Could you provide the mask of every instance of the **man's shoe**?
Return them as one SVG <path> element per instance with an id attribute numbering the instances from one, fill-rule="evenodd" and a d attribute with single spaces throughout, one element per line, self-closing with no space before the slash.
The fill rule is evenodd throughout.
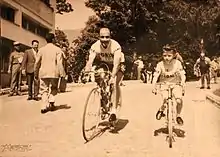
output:
<path id="1" fill-rule="evenodd" d="M 44 114 L 47 112 L 47 109 L 41 109 L 41 113 Z"/>
<path id="2" fill-rule="evenodd" d="M 34 97 L 33 100 L 37 101 L 41 100 L 37 97 Z"/>
<path id="3" fill-rule="evenodd" d="M 32 100 L 32 97 L 30 96 L 28 96 L 27 100 Z"/>
<path id="4" fill-rule="evenodd" d="M 117 120 L 116 116 L 117 115 L 113 113 L 113 114 L 110 115 L 109 122 L 112 122 Z"/>
<path id="5" fill-rule="evenodd" d="M 22 96 L 22 94 L 20 91 L 18 92 L 17 93 L 18 96 Z"/>
<path id="6" fill-rule="evenodd" d="M 176 119 L 176 121 L 179 125 L 183 125 L 184 124 L 183 120 L 179 115 Z"/>
<path id="7" fill-rule="evenodd" d="M 49 105 L 50 111 L 55 111 L 56 109 L 55 104 L 54 106 L 55 102 L 50 102 Z"/>
<path id="8" fill-rule="evenodd" d="M 200 87 L 200 89 L 204 89 L 204 87 Z"/>
<path id="9" fill-rule="evenodd" d="M 8 96 L 9 97 L 13 96 L 15 94 L 12 92 L 10 92 Z"/>
<path id="10" fill-rule="evenodd" d="M 164 112 L 159 110 L 156 115 L 156 119 L 159 120 L 163 117 L 165 117 L 165 116 Z"/>
<path id="11" fill-rule="evenodd" d="M 211 89 L 209 85 L 207 88 L 207 89 Z"/>

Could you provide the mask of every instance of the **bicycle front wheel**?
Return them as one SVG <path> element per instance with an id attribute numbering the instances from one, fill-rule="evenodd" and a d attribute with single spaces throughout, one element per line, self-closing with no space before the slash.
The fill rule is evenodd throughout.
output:
<path id="1" fill-rule="evenodd" d="M 167 113 L 168 117 L 168 135 L 169 133 L 168 137 L 169 147 L 172 148 L 173 136 L 173 123 L 172 119 L 173 121 L 172 112 L 172 101 L 170 98 L 168 101 L 168 115 Z"/>
<path id="2" fill-rule="evenodd" d="M 84 138 L 87 142 L 91 140 L 96 136 L 98 132 L 98 128 L 100 120 L 100 110 L 101 106 L 100 97 L 101 99 L 100 93 L 98 90 L 99 88 L 97 87 L 93 89 L 92 89 L 89 94 L 86 100 L 86 101 L 83 114 L 83 119 L 82 128 L 83 136 Z"/>

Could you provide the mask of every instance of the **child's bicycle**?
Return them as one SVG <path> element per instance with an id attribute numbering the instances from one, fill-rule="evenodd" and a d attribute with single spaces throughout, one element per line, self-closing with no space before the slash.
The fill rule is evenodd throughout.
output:
<path id="1" fill-rule="evenodd" d="M 113 104 L 113 100 L 114 86 L 113 84 L 109 84 L 109 81 L 111 77 L 111 72 L 108 70 L 100 72 L 101 71 L 93 71 L 95 74 L 95 81 L 97 84 L 89 93 L 86 100 L 84 108 L 83 117 L 82 128 L 83 136 L 86 141 L 87 142 L 91 140 L 101 133 L 102 131 L 103 130 L 98 127 L 100 126 L 104 123 L 106 119 L 110 118 L 110 114 Z M 108 127 L 106 128 L 113 127 L 114 127 L 116 122 L 114 121 L 109 120 L 107 123 Z M 88 126 L 89 121 L 91 124 L 91 121 L 93 121 L 92 125 Z M 91 102 L 94 98 L 96 102 L 91 103 Z"/>
<path id="2" fill-rule="evenodd" d="M 168 83 L 159 83 L 161 84 L 157 84 L 161 87 L 163 85 L 164 85 L 167 87 L 160 91 L 167 91 L 168 93 L 168 97 L 166 103 L 166 112 L 167 110 L 166 118 L 166 122 L 168 131 L 168 135 L 166 140 L 168 141 L 170 149 L 171 147 L 172 149 L 172 143 L 175 142 L 174 135 L 174 131 L 175 119 L 174 114 L 175 116 L 175 110 L 174 105 L 176 102 L 175 98 L 173 94 L 173 90 L 177 84 L 178 85 L 180 84 Z M 182 95 L 186 94 L 185 93 L 184 88 L 182 91 Z M 157 94 L 157 92 L 154 93 Z"/>

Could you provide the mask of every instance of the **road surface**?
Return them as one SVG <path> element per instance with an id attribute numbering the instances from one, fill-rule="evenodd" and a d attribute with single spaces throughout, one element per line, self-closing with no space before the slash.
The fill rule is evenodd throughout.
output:
<path id="1" fill-rule="evenodd" d="M 177 130 L 176 132 L 179 137 L 175 137 L 176 141 L 173 146 L 173 148 L 169 148 L 166 139 L 166 135 L 162 133 L 165 122 L 163 119 L 159 121 L 155 119 L 155 114 L 160 105 L 161 101 L 159 94 L 156 96 L 151 93 L 151 85 L 145 84 L 138 81 L 125 82 L 126 86 L 122 87 L 123 93 L 123 106 L 121 110 L 121 114 L 117 133 L 112 133 L 107 130 L 104 134 L 85 144 L 82 134 L 81 127 L 83 108 L 86 97 L 93 85 L 87 85 L 79 87 L 72 86 L 66 93 L 59 94 L 57 98 L 57 103 L 61 108 L 54 112 L 49 112 L 45 114 L 41 115 L 39 102 L 31 101 L 26 101 L 27 96 L 17 96 L 13 97 L 1 96 L 0 99 L 1 104 L 0 121 L 0 157 L 220 157 L 220 110 L 215 106 L 205 99 L 207 89 L 202 90 L 198 88 L 198 82 L 192 82 L 187 84 L 186 93 L 184 100 L 183 118 L 185 123 L 182 127 L 176 126 Z"/>

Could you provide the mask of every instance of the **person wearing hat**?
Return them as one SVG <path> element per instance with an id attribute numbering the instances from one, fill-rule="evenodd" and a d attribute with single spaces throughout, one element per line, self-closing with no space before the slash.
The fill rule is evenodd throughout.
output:
<path id="1" fill-rule="evenodd" d="M 12 74 L 11 75 L 11 82 L 10 89 L 11 87 L 10 91 L 9 96 L 13 96 L 14 93 L 18 94 L 16 95 L 21 95 L 21 89 L 20 85 L 21 79 L 21 65 L 23 60 L 24 52 L 23 54 L 20 50 L 20 43 L 16 41 L 16 42 L 13 43 L 14 49 L 12 53 L 10 55 L 9 60 L 9 64 L 8 73 Z M 16 88 L 17 86 L 17 90 Z"/>
<path id="2" fill-rule="evenodd" d="M 204 89 L 205 87 L 205 80 L 206 78 L 207 85 L 207 89 L 210 89 L 210 78 L 211 80 L 210 74 L 211 66 L 211 62 L 210 58 L 206 57 L 205 52 L 203 51 L 201 51 L 200 56 L 197 60 L 194 66 L 194 69 L 197 69 L 198 68 L 200 72 L 201 76 L 201 85 L 200 89 Z"/>

